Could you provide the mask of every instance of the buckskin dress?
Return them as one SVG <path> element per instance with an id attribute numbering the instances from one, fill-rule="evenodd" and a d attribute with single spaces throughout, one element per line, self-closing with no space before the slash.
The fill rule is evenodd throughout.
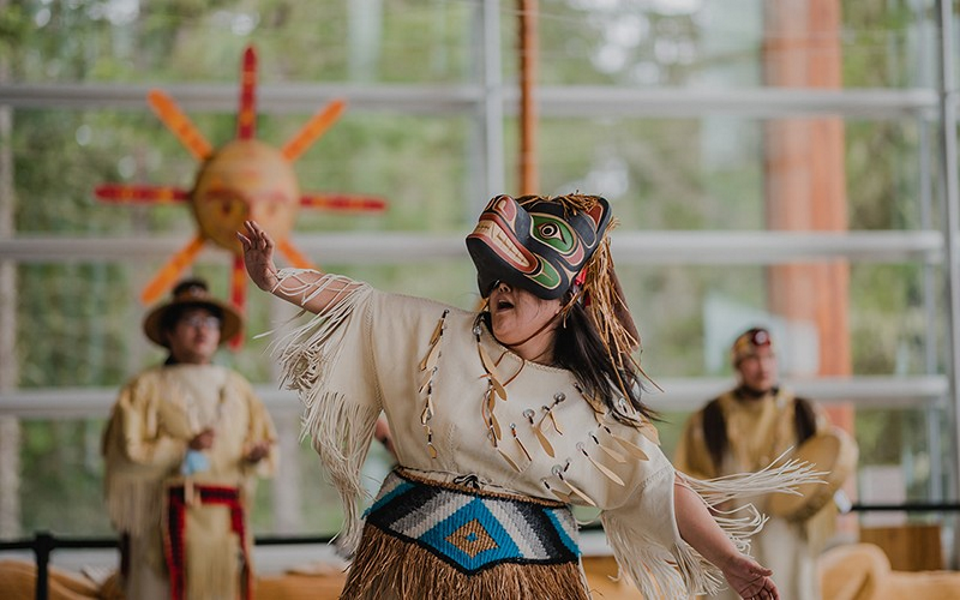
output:
<path id="1" fill-rule="evenodd" d="M 679 598 L 722 586 L 721 574 L 680 538 L 674 511 L 674 470 L 657 445 L 657 430 L 625 401 L 616 402 L 620 414 L 637 425 L 623 424 L 603 403 L 584 396 L 571 372 L 523 360 L 496 341 L 477 314 L 423 299 L 387 293 L 340 276 L 299 278 L 300 270 L 281 270 L 279 286 L 305 303 L 323 290 L 345 288 L 326 310 L 295 329 L 273 335 L 286 386 L 300 390 L 305 429 L 344 502 L 346 516 L 342 544 L 356 551 L 342 598 L 588 598 L 577 546 L 577 527 L 568 505 L 596 505 L 620 569 L 648 597 Z M 381 411 L 389 422 L 400 465 L 386 480 L 363 520 L 358 507 L 363 493 L 359 474 Z M 789 485 L 800 475 L 788 468 L 721 483 L 688 481 L 710 504 Z M 742 518 L 719 522 L 740 549 L 761 524 L 760 514 L 748 509 Z"/>

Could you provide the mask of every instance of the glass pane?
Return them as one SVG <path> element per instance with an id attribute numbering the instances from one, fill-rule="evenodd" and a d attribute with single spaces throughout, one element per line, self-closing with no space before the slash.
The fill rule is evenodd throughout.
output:
<path id="1" fill-rule="evenodd" d="M 20 201 L 16 226 L 20 233 L 85 232 L 109 235 L 155 232 L 175 232 L 185 236 L 194 231 L 188 203 L 157 202 L 136 205 L 100 202 L 92 195 L 95 188 L 103 183 L 172 187 L 189 192 L 201 166 L 151 113 L 18 110 L 14 114 L 15 183 Z M 465 198 L 463 182 L 468 174 L 470 123 L 465 117 L 406 117 L 352 113 L 348 112 L 293 163 L 303 194 L 322 193 L 380 197 L 390 205 L 385 213 L 338 213 L 310 208 L 300 210 L 300 230 L 390 229 L 443 231 L 463 227 Z M 302 128 L 310 116 L 260 117 L 256 139 L 278 150 Z M 236 139 L 234 115 L 190 114 L 198 130 L 215 149 Z"/>
<path id="2" fill-rule="evenodd" d="M 784 339 L 780 346 L 780 368 L 785 376 L 814 376 L 821 369 L 828 373 L 843 372 L 841 367 L 825 364 L 818 341 L 828 333 L 817 330 L 816 321 L 792 319 L 769 311 L 768 268 L 757 266 L 662 266 L 628 265 L 620 261 L 617 271 L 642 338 L 644 350 L 642 357 L 643 368 L 654 378 L 725 376 L 732 373 L 727 357 L 730 345 L 737 334 L 754 325 L 766 325 Z M 942 361 L 941 342 L 933 332 L 944 328 L 942 323 L 927 323 L 925 319 L 925 286 L 922 266 L 855 264 L 850 266 L 847 308 L 853 375 L 920 375 L 930 372 L 927 358 L 928 344 Z M 828 304 L 844 303 L 843 297 L 824 300 Z M 932 289 L 934 298 L 939 297 L 937 283 Z M 932 272 L 935 282 L 942 276 Z"/>
<path id="3" fill-rule="evenodd" d="M 81 0 L 66 3 L 26 2 L 12 21 L 13 33 L 31 42 L 12 47 L 13 80 L 25 82 L 148 82 L 154 86 L 169 82 L 236 82 L 244 47 L 254 42 L 258 51 L 260 82 L 297 82 L 308 83 L 357 81 L 422 82 L 458 82 L 467 78 L 473 58 L 472 21 L 473 3 L 433 1 L 414 5 L 396 0 L 364 0 L 251 4 L 241 2 L 187 3 L 170 0 L 154 2 L 111 2 L 95 0 Z"/>
<path id="4" fill-rule="evenodd" d="M 876 121 L 793 120 L 776 122 L 720 116 L 695 119 L 629 119 L 623 118 L 543 119 L 538 130 L 540 187 L 546 193 L 578 191 L 601 194 L 610 199 L 623 230 L 689 229 L 694 230 L 761 230 L 767 228 L 768 215 L 781 212 L 798 200 L 812 207 L 818 189 L 836 186 L 845 192 L 846 216 L 850 230 L 917 229 L 931 226 L 931 191 L 922 169 L 931 169 L 936 136 L 928 124 L 916 120 Z M 826 166 L 818 157 L 824 152 L 823 143 L 831 143 L 844 163 Z M 792 153 L 786 163 L 769 150 L 775 144 L 780 151 Z M 516 147 L 509 146 L 506 164 L 517 164 Z M 815 215 L 810 214 L 808 228 L 818 229 Z M 517 139 L 512 121 L 506 140 Z M 811 133 L 812 128 L 842 127 Z"/>
<path id="5" fill-rule="evenodd" d="M 21 527 L 26 536 L 37 531 L 47 531 L 61 535 L 106 535 L 111 532 L 108 518 L 102 500 L 103 463 L 100 457 L 100 439 L 103 421 L 91 420 L 26 421 L 21 424 L 21 455 L 22 473 L 27 474 L 20 482 Z"/>
<path id="6" fill-rule="evenodd" d="M 936 44 L 929 2 L 892 1 L 878 4 L 843 0 L 838 8 L 833 1 L 814 1 L 772 4 L 756 0 L 696 0 L 635 2 L 631 0 L 556 0 L 539 2 L 540 82 L 546 85 L 610 85 L 641 88 L 676 87 L 742 89 L 764 85 L 818 86 L 815 80 L 824 78 L 822 67 L 834 60 L 839 86 L 848 88 L 933 86 L 935 82 Z M 516 39 L 517 23 L 509 19 L 502 20 L 506 40 Z M 787 71 L 788 65 L 799 58 L 819 68 Z M 514 60 L 508 60 L 504 70 L 515 69 Z"/>

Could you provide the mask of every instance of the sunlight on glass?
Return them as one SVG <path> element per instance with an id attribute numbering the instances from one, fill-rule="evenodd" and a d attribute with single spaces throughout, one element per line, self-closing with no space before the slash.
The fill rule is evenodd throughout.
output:
<path id="1" fill-rule="evenodd" d="M 702 0 L 651 0 L 650 5 L 651 9 L 666 15 L 685 15 L 697 12 L 701 9 L 703 4 Z"/>
<path id="2" fill-rule="evenodd" d="M 615 73 L 622 69 L 626 64 L 628 57 L 628 53 L 626 49 L 622 47 L 610 44 L 606 44 L 599 49 L 594 54 L 591 61 L 599 71 L 607 73 Z"/>
<path id="3" fill-rule="evenodd" d="M 75 135 L 76 142 L 81 146 L 85 146 L 89 144 L 92 139 L 92 128 L 88 125 L 82 125 L 77 128 Z"/>
<path id="4" fill-rule="evenodd" d="M 620 3 L 620 0 L 571 0 L 570 5 L 575 8 L 586 10 L 607 11 L 612 10 L 618 7 Z"/>
<path id="5" fill-rule="evenodd" d="M 249 35 L 255 28 L 259 21 L 259 15 L 255 13 L 253 14 L 241 13 L 234 15 L 232 20 L 231 29 L 234 34 L 241 36 Z"/>
<path id="6" fill-rule="evenodd" d="M 218 27 L 228 28 L 234 34 L 240 36 L 245 36 L 250 34 L 258 26 L 260 19 L 260 15 L 256 12 L 237 12 L 225 10 L 221 10 L 214 13 L 212 16 L 213 23 Z"/>
<path id="7" fill-rule="evenodd" d="M 660 68 L 654 61 L 644 61 L 638 63 L 632 67 L 630 74 L 630 80 L 640 84 L 654 84 L 659 81 L 661 72 Z"/>
<path id="8" fill-rule="evenodd" d="M 124 156 L 118 161 L 117 168 L 119 174 L 125 179 L 129 179 L 133 177 L 136 171 L 136 160 L 131 156 Z"/>
<path id="9" fill-rule="evenodd" d="M 633 8 L 637 12 L 654 12 L 664 15 L 674 16 L 691 14 L 700 10 L 703 4 L 702 0 L 648 0 L 644 1 L 618 0 L 571 0 L 570 5 L 575 8 L 590 11 L 618 11 L 623 12 Z"/>
<path id="10" fill-rule="evenodd" d="M 114 25 L 124 25 L 129 24 L 135 21 L 139 15 L 139 11 L 140 5 L 139 0 L 110 0 L 105 7 L 105 13 L 108 20 Z"/>
<path id="11" fill-rule="evenodd" d="M 634 47 L 638 46 L 643 38 L 649 34 L 649 20 L 643 16 L 635 14 L 626 14 L 614 22 L 606 29 L 605 34 L 609 42 L 617 44 L 624 47 Z"/>
<path id="12" fill-rule="evenodd" d="M 627 163 L 621 156 L 608 155 L 596 158 L 590 169 L 583 178 L 564 184 L 558 193 L 574 193 L 578 191 L 587 189 L 596 191 L 612 202 L 627 193 L 629 189 L 629 169 Z"/>
<path id="13" fill-rule="evenodd" d="M 38 27 L 42 27 L 46 26 L 49 22 L 51 17 L 51 11 L 46 8 L 38 10 L 34 17 L 34 22 Z"/>

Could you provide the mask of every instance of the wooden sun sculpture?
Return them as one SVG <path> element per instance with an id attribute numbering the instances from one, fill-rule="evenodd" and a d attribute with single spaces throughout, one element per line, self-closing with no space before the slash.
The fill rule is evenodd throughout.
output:
<path id="1" fill-rule="evenodd" d="M 318 208 L 341 212 L 364 212 L 385 210 L 385 200 L 370 196 L 317 193 L 301 195 L 292 163 L 312 145 L 340 116 L 346 106 L 342 100 L 333 101 L 317 113 L 279 150 L 255 139 L 257 119 L 255 102 L 257 58 L 253 47 L 247 47 L 243 57 L 236 139 L 215 150 L 170 96 L 159 90 L 149 91 L 148 103 L 159 118 L 201 164 L 192 190 L 163 186 L 104 184 L 96 188 L 95 196 L 102 201 L 124 204 L 185 202 L 190 204 L 199 228 L 195 237 L 168 260 L 141 292 L 141 302 L 151 303 L 169 290 L 184 270 L 193 263 L 205 243 L 209 241 L 234 253 L 231 283 L 231 299 L 242 311 L 245 304 L 246 279 L 240 245 L 236 233 L 247 219 L 257 220 L 276 241 L 278 250 L 294 267 L 309 268 L 313 265 L 288 239 L 300 207 Z"/>

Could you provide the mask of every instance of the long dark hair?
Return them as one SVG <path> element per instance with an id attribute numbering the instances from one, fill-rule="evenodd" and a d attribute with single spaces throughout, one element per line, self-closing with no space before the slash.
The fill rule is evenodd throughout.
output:
<path id="1" fill-rule="evenodd" d="M 623 396 L 637 412 L 649 419 L 657 419 L 656 413 L 641 401 L 643 387 L 641 374 L 630 357 L 623 357 L 616 366 L 610 359 L 607 349 L 586 310 L 578 300 L 569 305 L 563 323 L 556 330 L 553 353 L 554 364 L 572 372 L 586 395 L 601 399 L 617 420 L 629 425 L 639 424 L 615 404 Z"/>

